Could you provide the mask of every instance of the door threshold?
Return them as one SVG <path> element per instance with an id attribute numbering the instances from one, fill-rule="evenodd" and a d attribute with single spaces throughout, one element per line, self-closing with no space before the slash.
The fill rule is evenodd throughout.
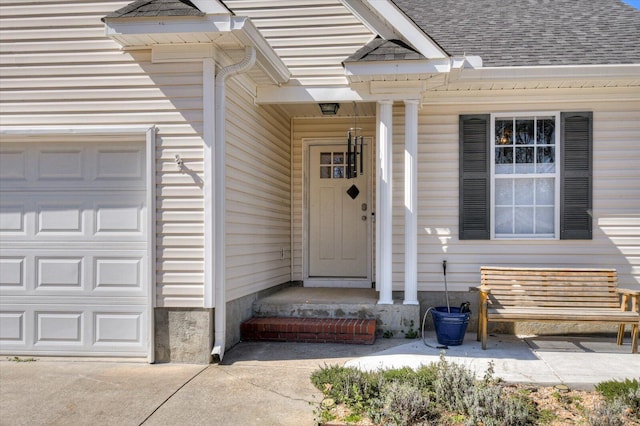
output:
<path id="1" fill-rule="evenodd" d="M 347 278 L 343 279 L 329 278 L 308 278 L 304 280 L 303 285 L 305 287 L 319 287 L 342 288 L 364 288 L 368 289 L 372 288 L 372 284 L 370 280 L 366 279 L 351 279 Z"/>

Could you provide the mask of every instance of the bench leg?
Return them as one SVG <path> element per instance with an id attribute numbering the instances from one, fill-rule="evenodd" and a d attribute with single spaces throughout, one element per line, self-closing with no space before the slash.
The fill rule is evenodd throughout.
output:
<path id="1" fill-rule="evenodd" d="M 632 327 L 632 353 L 638 353 L 638 345 L 639 325 L 635 323 Z"/>
<path id="2" fill-rule="evenodd" d="M 625 326 L 625 324 L 620 324 L 618 329 L 617 340 L 617 345 L 622 345 L 624 340 Z"/>
<path id="3" fill-rule="evenodd" d="M 486 351 L 487 335 L 487 325 L 488 321 L 487 312 L 487 307 L 486 302 L 481 305 L 480 309 L 480 313 L 479 317 L 482 319 L 479 325 L 480 326 L 479 333 L 482 345 L 482 349 Z"/>
<path id="4" fill-rule="evenodd" d="M 483 322 L 482 333 L 481 341 L 483 350 L 486 350 L 487 336 L 487 323 L 486 318 Z"/>

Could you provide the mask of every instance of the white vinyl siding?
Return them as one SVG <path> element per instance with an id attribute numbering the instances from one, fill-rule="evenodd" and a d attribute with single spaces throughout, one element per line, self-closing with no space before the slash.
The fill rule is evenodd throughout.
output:
<path id="1" fill-rule="evenodd" d="M 123 52 L 119 45 L 104 36 L 104 25 L 99 18 L 126 5 L 129 1 L 73 2 L 42 2 L 4 2 L 0 8 L 2 23 L 0 27 L 0 73 L 2 80 L 0 99 L 1 124 L 27 126 L 87 125 L 106 126 L 133 125 L 155 125 L 159 128 L 156 140 L 156 192 L 157 214 L 156 232 L 157 306 L 198 307 L 203 306 L 203 201 L 198 179 L 202 179 L 202 63 L 178 63 L 152 64 L 150 50 Z M 189 173 L 181 173 L 175 163 L 175 154 L 180 155 Z"/>
<path id="2" fill-rule="evenodd" d="M 160 307 L 203 307 L 204 254 L 203 163 L 202 63 L 151 63 L 151 50 L 123 51 L 117 43 L 105 37 L 101 18 L 131 2 L 106 0 L 101 2 L 3 1 L 0 7 L 0 79 L 0 126 L 28 126 L 93 125 L 97 126 L 156 125 L 158 130 L 156 141 L 156 305 Z M 228 83 L 228 193 L 228 281 L 229 297 L 234 298 L 289 280 L 290 237 L 289 196 L 290 150 L 289 121 L 277 107 L 256 107 L 251 98 L 231 79 Z M 177 154 L 184 161 L 184 170 L 180 170 L 174 161 Z M 285 248 L 285 261 L 280 258 Z"/>
<path id="3" fill-rule="evenodd" d="M 347 83 L 342 62 L 375 37 L 339 0 L 224 0 L 225 5 L 238 16 L 248 16 L 287 66 L 292 74 L 292 80 L 303 85 L 343 85 Z"/>
<path id="4" fill-rule="evenodd" d="M 620 284 L 634 288 L 640 288 L 640 179 L 640 150 L 634 149 L 640 129 L 640 100 L 591 101 L 564 95 L 531 98 L 535 105 L 530 105 L 526 90 L 511 98 L 493 94 L 502 104 L 472 102 L 434 101 L 428 100 L 421 110 L 419 120 L 419 138 L 418 175 L 419 179 L 418 268 L 419 291 L 439 291 L 443 289 L 442 260 L 448 260 L 447 278 L 450 290 L 466 291 L 469 286 L 479 284 L 479 265 L 575 266 L 580 267 L 597 266 L 617 268 Z M 523 241 L 458 240 L 458 116 L 462 114 L 486 114 L 497 111 L 537 111 L 542 110 L 577 111 L 593 111 L 593 224 L 593 240 Z M 403 191 L 396 185 L 403 177 L 401 153 L 396 145 L 394 168 L 394 190 Z M 395 261 L 396 251 L 403 251 L 403 244 L 394 244 L 394 289 L 402 290 L 402 282 L 398 280 L 403 267 Z M 394 219 L 402 207 L 400 199 L 394 195 Z M 394 242 L 400 242 L 395 231 L 403 232 L 394 222 Z M 398 136 L 401 129 L 395 124 L 394 135 Z M 394 144 L 402 144 L 404 140 L 394 137 Z"/>
<path id="5" fill-rule="evenodd" d="M 232 300 L 289 281 L 291 277 L 291 162 L 290 121 L 280 108 L 271 106 L 261 107 L 255 106 L 251 97 L 232 80 L 227 85 L 227 213 L 226 217 L 227 247 L 226 269 L 227 287 L 227 300 Z"/>

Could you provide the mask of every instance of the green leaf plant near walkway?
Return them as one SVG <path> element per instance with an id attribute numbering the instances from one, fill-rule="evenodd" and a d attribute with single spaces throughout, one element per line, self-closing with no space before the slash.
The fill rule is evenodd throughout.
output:
<path id="1" fill-rule="evenodd" d="M 311 382 L 323 393 L 324 399 L 315 407 L 314 411 L 318 425 L 497 425 L 514 426 L 521 425 L 640 425 L 640 392 L 638 380 L 612 381 L 597 384 L 595 392 L 571 391 L 566 386 L 540 387 L 507 384 L 494 377 L 493 365 L 489 366 L 482 379 L 476 379 L 475 374 L 464 366 L 449 362 L 441 355 L 439 362 L 423 366 L 416 370 L 408 368 L 373 371 L 364 371 L 354 368 L 326 365 L 312 373 Z"/>

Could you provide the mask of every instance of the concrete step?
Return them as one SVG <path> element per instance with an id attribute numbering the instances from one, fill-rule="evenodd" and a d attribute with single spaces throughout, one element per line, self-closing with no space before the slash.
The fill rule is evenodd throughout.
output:
<path id="1" fill-rule="evenodd" d="M 371 289 L 348 289 L 292 287 L 258 300 L 253 304 L 253 315 L 257 317 L 289 317 L 322 318 L 352 318 L 375 319 L 376 315 L 375 309 L 377 302 L 377 293 Z"/>
<path id="2" fill-rule="evenodd" d="M 241 323 L 241 334 L 243 340 L 276 341 L 283 341 L 313 343 L 340 343 L 363 344 L 373 344 L 375 340 L 376 328 L 376 319 L 330 318 L 305 318 L 283 317 L 255 317 Z"/>

